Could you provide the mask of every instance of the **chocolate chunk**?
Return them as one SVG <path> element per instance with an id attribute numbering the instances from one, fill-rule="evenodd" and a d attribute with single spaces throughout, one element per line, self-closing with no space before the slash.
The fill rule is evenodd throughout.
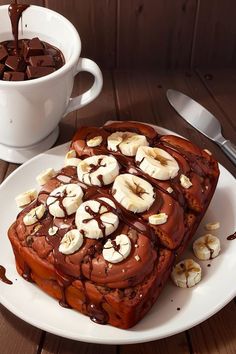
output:
<path id="1" fill-rule="evenodd" d="M 47 45 L 46 52 L 48 54 L 54 56 L 58 55 L 58 50 L 57 49 L 53 47 L 48 47 Z"/>
<path id="2" fill-rule="evenodd" d="M 54 66 L 54 61 L 52 56 L 48 55 L 42 55 L 40 56 L 33 56 L 29 58 L 29 63 L 31 66 L 35 66 L 48 67 Z"/>
<path id="3" fill-rule="evenodd" d="M 4 64 L 0 64 L 0 77 L 1 79 L 4 72 L 5 67 Z"/>
<path id="4" fill-rule="evenodd" d="M 15 47 L 15 42 L 12 40 L 4 41 L 0 43 L 0 80 L 25 80 L 37 78 L 50 74 L 58 69 L 63 66 L 65 62 L 64 57 L 60 50 L 56 48 L 45 42 L 39 40 L 39 38 L 35 38 L 31 39 L 20 39 L 18 42 L 18 51 Z M 4 72 L 13 72 L 13 75 L 8 74 L 4 75 Z M 16 74 L 14 74 L 20 72 L 24 72 L 24 76 Z"/>
<path id="5" fill-rule="evenodd" d="M 24 81 L 25 75 L 23 72 L 5 72 L 3 78 L 3 80 L 8 81 Z"/>
<path id="6" fill-rule="evenodd" d="M 55 70 L 55 68 L 49 67 L 42 67 L 28 66 L 26 72 L 28 79 L 34 79 L 42 77 L 50 74 L 54 72 Z"/>
<path id="7" fill-rule="evenodd" d="M 26 64 L 23 58 L 18 56 L 9 56 L 6 61 L 5 64 L 8 68 L 16 72 L 23 71 L 25 71 L 26 67 Z"/>
<path id="8" fill-rule="evenodd" d="M 6 50 L 5 46 L 1 45 L 0 46 L 0 61 L 3 61 L 7 58 L 8 54 L 7 50 Z"/>
<path id="9" fill-rule="evenodd" d="M 24 57 L 27 58 L 31 56 L 42 55 L 44 55 L 44 47 L 40 40 L 36 37 L 27 42 L 25 41 L 23 45 L 24 47 Z"/>

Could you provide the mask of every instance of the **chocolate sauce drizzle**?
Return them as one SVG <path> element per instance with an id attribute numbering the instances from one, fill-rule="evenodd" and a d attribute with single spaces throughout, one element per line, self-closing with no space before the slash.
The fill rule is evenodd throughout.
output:
<path id="1" fill-rule="evenodd" d="M 107 323 L 109 318 L 107 313 L 102 307 L 102 306 L 94 304 L 95 303 L 89 303 L 87 306 L 87 312 L 89 316 L 92 321 L 98 324 L 105 324 Z"/>
<path id="2" fill-rule="evenodd" d="M 10 4 L 8 11 L 12 27 L 12 31 L 14 39 L 16 53 L 18 53 L 18 31 L 19 21 L 21 17 L 23 12 L 30 6 L 26 4 L 19 4 L 18 5 L 17 0 L 15 0 L 15 2 Z"/>
<path id="3" fill-rule="evenodd" d="M 6 269 L 2 266 L 0 264 L 0 280 L 7 284 L 11 285 L 13 284 L 11 280 L 9 280 L 6 276 Z"/>
<path id="4" fill-rule="evenodd" d="M 236 232 L 232 233 L 234 234 L 228 236 L 227 239 L 228 240 L 232 240 L 236 239 Z"/>

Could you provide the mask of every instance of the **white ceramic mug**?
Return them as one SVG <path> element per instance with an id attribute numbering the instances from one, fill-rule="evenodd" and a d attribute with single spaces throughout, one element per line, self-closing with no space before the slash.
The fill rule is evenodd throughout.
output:
<path id="1" fill-rule="evenodd" d="M 40 39 L 49 43 L 61 50 L 65 58 L 65 65 L 58 70 L 51 74 L 37 79 L 27 81 L 11 82 L 0 80 L 0 158 L 12 162 L 21 163 L 40 152 L 44 151 L 53 145 L 58 136 L 58 124 L 61 118 L 70 112 L 80 108 L 87 104 L 96 98 L 101 91 L 103 82 L 101 72 L 98 66 L 93 61 L 84 58 L 80 58 L 81 47 L 81 43 L 79 35 L 74 26 L 65 18 L 59 14 L 46 8 L 35 6 L 31 6 L 23 12 L 22 19 L 19 26 L 19 38 L 28 38 L 39 37 Z M 75 98 L 70 98 L 72 92 L 75 75 L 82 71 L 87 71 L 94 75 L 95 80 L 92 87 L 86 92 Z M 10 21 L 8 14 L 8 5 L 0 7 L 0 41 L 8 40 L 13 38 Z"/>

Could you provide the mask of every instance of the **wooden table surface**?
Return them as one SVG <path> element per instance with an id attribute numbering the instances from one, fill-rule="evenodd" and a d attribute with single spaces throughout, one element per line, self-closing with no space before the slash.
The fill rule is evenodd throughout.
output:
<path id="1" fill-rule="evenodd" d="M 182 91 L 196 99 L 218 117 L 222 124 L 225 137 L 236 143 L 236 71 L 228 70 L 209 71 L 203 70 L 171 72 L 104 71 L 104 88 L 99 97 L 92 103 L 79 111 L 72 113 L 61 121 L 61 132 L 57 144 L 70 140 L 76 128 L 82 125 L 101 125 L 108 120 L 135 120 L 152 123 L 171 129 L 189 139 L 203 148 L 209 149 L 217 158 L 232 174 L 236 177 L 236 168 L 220 150 L 216 145 L 199 133 L 194 130 L 178 116 L 168 103 L 164 93 L 169 88 L 174 88 Z M 236 354 L 236 303 L 234 299 L 218 313 L 203 323 L 187 331 L 168 338 L 149 343 L 134 345 L 111 346 L 90 344 L 64 339 L 38 329 L 17 318 L 0 304 L 0 354 L 42 354 L 57 353 L 64 354 L 78 353 L 82 354 L 97 353 L 125 354 L 158 353 L 199 353 Z M 74 94 L 86 90 L 91 84 L 91 76 L 82 73 L 75 83 Z M 19 166 L 0 160 L 0 183 L 11 173 Z"/>

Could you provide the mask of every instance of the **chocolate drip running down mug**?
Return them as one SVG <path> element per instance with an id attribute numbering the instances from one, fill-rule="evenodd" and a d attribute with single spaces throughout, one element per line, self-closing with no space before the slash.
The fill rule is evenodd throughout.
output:
<path id="1" fill-rule="evenodd" d="M 19 28 L 19 39 L 39 37 L 43 41 L 47 42 L 61 50 L 65 58 L 65 65 L 53 73 L 43 77 L 27 81 L 0 81 L 0 118 L 1 122 L 0 131 L 0 159 L 16 163 L 22 163 L 35 155 L 44 151 L 51 147 L 55 142 L 59 133 L 58 123 L 67 114 L 88 104 L 98 96 L 102 88 L 103 81 L 101 72 L 97 64 L 91 60 L 84 58 L 80 58 L 81 46 L 80 36 L 74 26 L 65 18 L 59 14 L 49 9 L 37 6 L 31 6 L 24 11 L 20 21 Z M 74 98 L 70 98 L 72 91 L 74 82 L 74 78 L 80 71 L 86 71 L 91 73 L 94 77 L 94 82 L 91 88 L 81 95 Z M 1 22 L 0 42 L 13 39 L 11 25 L 8 13 L 8 5 L 4 6 L 0 6 L 0 24 Z"/>

